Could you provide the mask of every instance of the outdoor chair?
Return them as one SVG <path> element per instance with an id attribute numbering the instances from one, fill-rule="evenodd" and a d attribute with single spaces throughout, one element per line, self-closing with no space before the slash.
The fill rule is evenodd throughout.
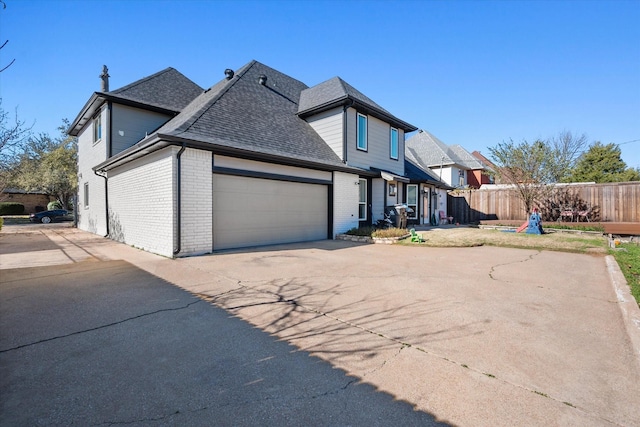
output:
<path id="1" fill-rule="evenodd" d="M 426 240 L 421 237 L 415 230 L 413 227 L 412 229 L 410 229 L 411 238 L 411 242 L 424 243 Z"/>
<path id="2" fill-rule="evenodd" d="M 448 224 L 452 223 L 453 219 L 453 217 L 451 216 L 447 217 L 444 211 L 439 211 L 439 216 L 440 224 Z"/>
<path id="3" fill-rule="evenodd" d="M 566 217 L 567 218 L 572 222 L 576 216 L 576 211 L 571 207 L 565 207 L 561 210 L 559 220 L 564 221 Z"/>
<path id="4" fill-rule="evenodd" d="M 577 219 L 579 222 L 581 218 L 583 218 L 587 221 L 585 222 L 590 222 L 590 218 L 591 209 L 587 209 L 585 210 L 581 210 L 577 212 Z"/>

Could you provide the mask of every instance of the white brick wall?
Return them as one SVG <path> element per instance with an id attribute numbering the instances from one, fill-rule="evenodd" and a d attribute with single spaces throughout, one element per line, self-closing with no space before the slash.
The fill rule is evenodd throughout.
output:
<path id="1" fill-rule="evenodd" d="M 107 159 L 107 134 L 108 130 L 106 110 L 104 106 L 101 112 L 102 118 L 102 138 L 94 144 L 93 139 L 93 123 L 91 119 L 78 135 L 78 201 L 77 205 L 78 221 L 78 228 L 95 234 L 106 235 L 105 194 L 105 183 L 103 178 L 95 175 L 92 168 Z M 85 183 L 88 183 L 89 191 L 89 206 L 85 207 L 84 203 L 85 197 Z"/>
<path id="2" fill-rule="evenodd" d="M 182 171 L 181 220 L 182 224 L 181 239 L 181 251 L 179 256 L 200 254 L 212 252 L 213 247 L 213 228 L 212 205 L 213 201 L 212 184 L 213 180 L 212 167 L 212 153 L 194 149 L 186 149 L 181 157 Z"/>
<path id="3" fill-rule="evenodd" d="M 359 186 L 355 184 L 358 183 L 359 179 L 358 175 L 339 172 L 334 172 L 333 199 L 334 218 L 333 227 L 333 235 L 341 233 L 358 226 L 358 206 Z"/>
<path id="4" fill-rule="evenodd" d="M 110 237 L 126 244 L 168 257 L 173 257 L 174 239 L 174 222 L 175 156 L 180 147 L 169 147 L 126 164 L 109 172 Z"/>

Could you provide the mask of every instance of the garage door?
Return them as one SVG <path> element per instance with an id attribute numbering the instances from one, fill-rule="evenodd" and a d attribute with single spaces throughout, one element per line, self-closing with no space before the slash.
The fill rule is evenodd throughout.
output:
<path id="1" fill-rule="evenodd" d="M 213 192 L 214 250 L 327 239 L 328 219 L 328 185 L 303 183 L 226 175 L 213 174 Z"/>

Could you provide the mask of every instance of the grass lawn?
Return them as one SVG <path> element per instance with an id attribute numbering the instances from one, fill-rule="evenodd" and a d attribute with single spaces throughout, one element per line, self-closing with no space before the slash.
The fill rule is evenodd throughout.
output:
<path id="1" fill-rule="evenodd" d="M 436 228 L 419 232 L 427 241 L 420 246 L 443 247 L 465 247 L 487 245 L 527 249 L 552 250 L 585 253 L 607 253 L 608 241 L 606 237 L 595 234 L 571 234 L 550 232 L 543 235 L 536 235 L 521 233 L 506 232 L 492 229 L 479 229 L 467 227 L 457 228 Z M 405 239 L 401 244 L 412 244 Z"/>
<path id="2" fill-rule="evenodd" d="M 619 246 L 626 250 L 621 250 L 611 251 L 621 269 L 631 289 L 631 293 L 640 305 L 640 245 L 632 243 L 624 243 Z"/>

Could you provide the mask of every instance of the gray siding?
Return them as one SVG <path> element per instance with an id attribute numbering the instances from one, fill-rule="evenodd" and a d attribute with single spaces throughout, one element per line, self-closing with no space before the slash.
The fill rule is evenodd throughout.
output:
<path id="1" fill-rule="evenodd" d="M 334 109 L 324 112 L 308 118 L 306 120 L 316 132 L 343 161 L 344 156 L 343 147 L 343 109 L 339 107 Z"/>
<path id="2" fill-rule="evenodd" d="M 151 133 L 169 120 L 171 117 L 166 115 L 117 104 L 113 104 L 112 109 L 112 150 L 111 155 L 115 155 L 139 142 L 147 133 Z"/>
<path id="3" fill-rule="evenodd" d="M 357 167 L 366 168 L 373 167 L 395 173 L 399 175 L 404 175 L 404 134 L 400 129 L 398 136 L 399 147 L 398 160 L 391 159 L 390 154 L 390 125 L 372 116 L 368 116 L 368 140 L 367 144 L 368 148 L 366 152 L 356 148 L 357 122 L 357 111 L 351 107 L 348 111 L 347 134 L 347 164 Z"/>

